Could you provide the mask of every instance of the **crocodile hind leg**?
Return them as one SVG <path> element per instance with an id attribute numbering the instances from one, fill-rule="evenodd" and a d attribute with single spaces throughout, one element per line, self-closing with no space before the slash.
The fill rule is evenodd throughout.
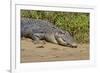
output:
<path id="1" fill-rule="evenodd" d="M 32 39 L 34 44 L 46 44 L 46 42 L 44 41 L 40 41 L 42 40 L 38 37 L 40 36 L 34 35 L 32 35 Z"/>

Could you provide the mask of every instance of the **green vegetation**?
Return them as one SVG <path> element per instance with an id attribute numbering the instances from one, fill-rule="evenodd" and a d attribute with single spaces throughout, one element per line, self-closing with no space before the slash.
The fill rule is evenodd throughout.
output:
<path id="1" fill-rule="evenodd" d="M 82 43 L 89 43 L 89 13 L 85 13 L 73 12 L 60 12 L 46 11 L 40 11 L 26 10 L 21 10 L 21 17 L 31 18 L 34 19 L 38 19 L 47 20 L 60 28 L 66 31 L 69 31 L 70 33 L 74 38 L 77 42 Z"/>

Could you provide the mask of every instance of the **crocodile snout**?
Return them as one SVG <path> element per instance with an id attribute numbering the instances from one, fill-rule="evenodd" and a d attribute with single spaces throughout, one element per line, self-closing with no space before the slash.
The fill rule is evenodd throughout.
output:
<path id="1" fill-rule="evenodd" d="M 78 45 L 75 43 L 73 43 L 72 46 L 72 48 L 77 48 Z"/>
<path id="2" fill-rule="evenodd" d="M 67 43 L 67 45 L 68 47 L 77 48 L 77 44 L 76 43 L 72 43 L 72 44 Z"/>

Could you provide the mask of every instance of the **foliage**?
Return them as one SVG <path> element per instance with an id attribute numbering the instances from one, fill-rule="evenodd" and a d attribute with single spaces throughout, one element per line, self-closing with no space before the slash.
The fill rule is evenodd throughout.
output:
<path id="1" fill-rule="evenodd" d="M 77 42 L 82 43 L 88 43 L 89 41 L 89 13 L 74 12 L 58 12 L 54 11 L 56 12 L 50 11 L 41 11 L 27 10 L 21 10 L 21 17 L 31 18 L 34 19 L 38 19 L 47 20 L 53 23 L 53 24 L 66 31 L 69 31 L 70 33 L 74 38 Z"/>

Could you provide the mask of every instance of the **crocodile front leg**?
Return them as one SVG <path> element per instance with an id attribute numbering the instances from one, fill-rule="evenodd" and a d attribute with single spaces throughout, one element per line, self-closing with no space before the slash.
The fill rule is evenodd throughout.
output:
<path id="1" fill-rule="evenodd" d="M 62 38 L 59 37 L 57 38 L 56 39 L 58 43 L 59 44 L 65 46 L 67 46 L 66 42 L 63 41 Z"/>
<path id="2" fill-rule="evenodd" d="M 45 36 L 45 40 L 52 43 L 57 44 L 58 43 L 56 39 L 55 38 L 54 34 L 52 33 L 46 33 Z"/>

